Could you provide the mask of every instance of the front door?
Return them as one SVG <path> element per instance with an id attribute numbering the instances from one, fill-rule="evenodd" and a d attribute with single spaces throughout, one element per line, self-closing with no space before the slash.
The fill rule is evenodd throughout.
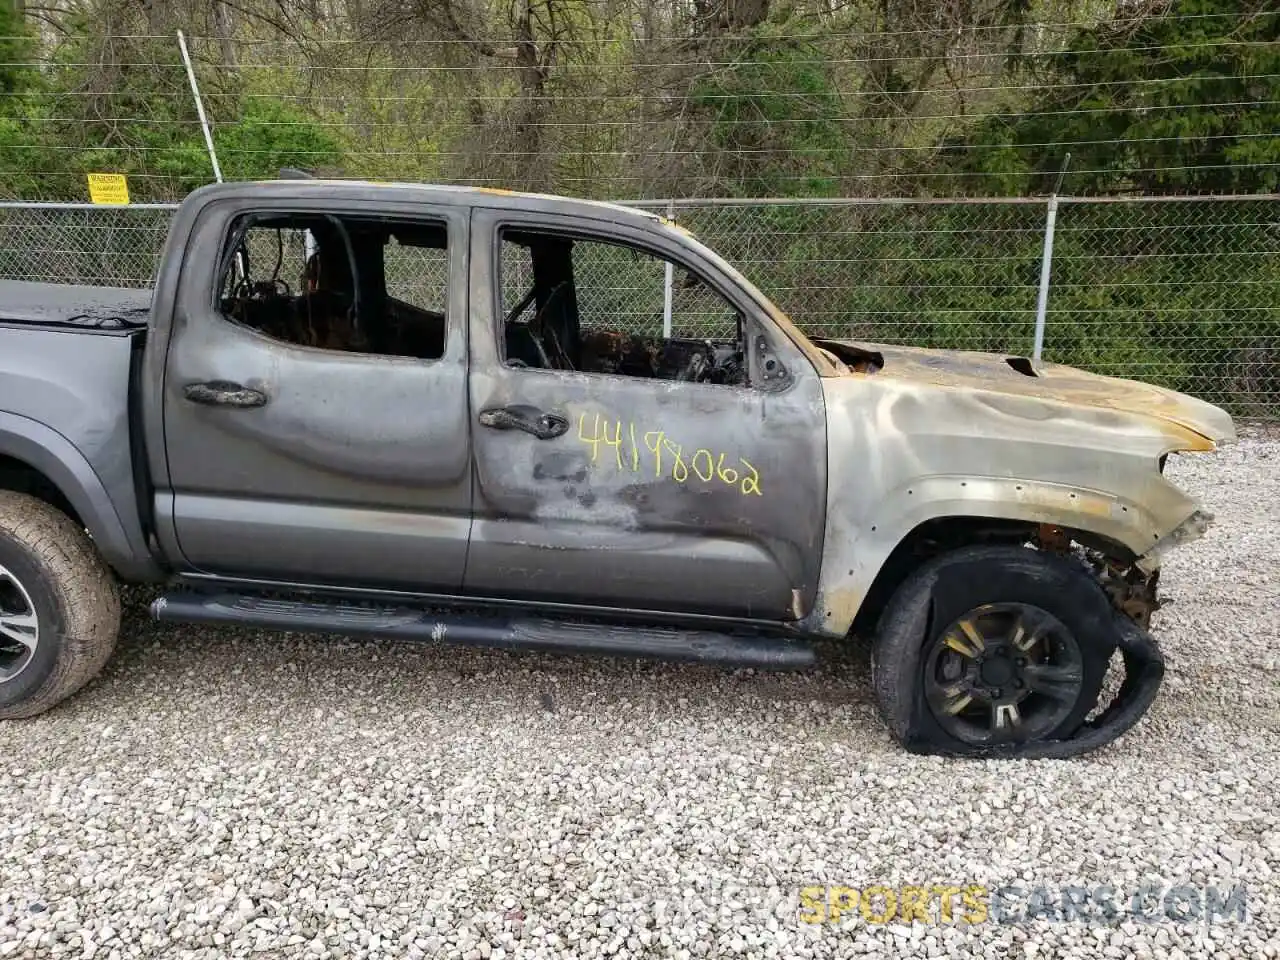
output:
<path id="1" fill-rule="evenodd" d="M 825 418 L 820 381 L 801 353 L 765 320 L 762 309 L 734 286 L 715 258 L 656 223 L 652 231 L 596 220 L 521 216 L 476 210 L 472 223 L 471 404 L 475 474 L 475 516 L 465 586 L 469 592 L 628 608 L 784 620 L 806 614 L 816 589 L 825 504 Z"/>
<path id="2" fill-rule="evenodd" d="M 171 491 L 159 498 L 160 510 L 170 509 L 178 548 L 193 569 L 217 575 L 453 592 L 461 586 L 470 521 L 471 475 L 466 389 L 466 287 L 467 219 L 463 210 L 416 207 L 402 217 L 311 202 L 247 209 L 230 201 L 207 210 L 186 253 L 187 263 L 218 263 L 214 290 L 207 269 L 184 270 L 176 302 L 164 386 L 164 426 Z"/>

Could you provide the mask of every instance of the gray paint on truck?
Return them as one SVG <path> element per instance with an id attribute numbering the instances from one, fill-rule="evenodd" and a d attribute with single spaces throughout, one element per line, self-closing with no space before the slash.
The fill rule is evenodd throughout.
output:
<path id="1" fill-rule="evenodd" d="M 204 188 L 189 199 L 174 220 L 159 276 L 146 367 L 143 409 L 151 471 L 156 483 L 159 538 L 179 564 L 223 575 L 529 598 L 789 619 L 806 609 L 816 592 L 825 497 L 824 433 L 821 389 L 805 355 L 771 327 L 763 305 L 723 263 L 709 260 L 677 230 L 654 231 L 658 217 L 626 208 L 564 199 L 464 189 L 290 182 Z M 556 218 L 590 234 L 649 244 L 708 273 L 795 375 L 785 389 L 756 390 L 507 369 L 499 363 L 489 295 L 495 268 L 487 251 L 495 224 L 484 216 L 491 210 L 536 225 Z M 212 274 L 233 218 L 264 209 L 447 219 L 452 237 L 447 356 L 429 363 L 326 353 L 269 342 L 214 315 Z M 710 452 L 730 454 L 729 469 L 754 445 L 762 493 L 715 497 L 714 488 L 667 479 L 643 484 L 598 472 L 572 497 L 555 477 L 586 450 L 574 435 L 517 455 L 524 439 L 478 427 L 479 404 L 526 396 L 579 412 L 607 398 L 687 447 L 686 457 L 708 450 L 695 469 L 707 473 Z M 260 410 L 195 410 L 180 397 L 186 383 L 223 378 L 273 395 Z M 429 419 L 417 419 L 404 393 L 414 384 Z M 609 510 L 626 501 L 636 508 L 626 519 Z"/>
<path id="2" fill-rule="evenodd" d="M 0 325 L 0 454 L 25 463 L 48 477 L 71 503 L 110 565 L 128 579 L 154 579 L 161 574 L 146 544 L 138 512 L 136 491 L 145 478 L 135 477 L 130 448 L 129 395 L 132 337 L 52 328 Z"/>
<path id="3" fill-rule="evenodd" d="M 451 593 L 461 588 L 471 517 L 471 472 L 466 394 L 467 365 L 465 271 L 467 217 L 464 209 L 418 204 L 411 217 L 446 223 L 452 240 L 445 356 L 431 361 L 316 349 L 284 343 L 227 320 L 217 307 L 213 269 L 183 271 L 172 314 L 161 404 L 174 535 L 184 560 L 200 572 Z M 188 240 L 187 257 L 195 263 L 218 263 L 233 220 L 247 208 L 242 202 L 214 201 L 201 210 Z M 250 409 L 194 405 L 183 393 L 190 384 L 221 380 L 234 382 L 266 395 L 265 405 Z M 255 211 L 285 213 L 307 208 L 295 200 L 258 197 L 249 206 Z M 375 212 L 359 202 L 332 198 L 323 205 L 328 214 Z"/>
<path id="4" fill-rule="evenodd" d="M 139 329 L 147 326 L 152 295 L 148 290 L 18 281 L 0 281 L 0 322 L 107 329 Z"/>
<path id="5" fill-rule="evenodd" d="M 546 441 L 516 430 L 475 429 L 476 503 L 466 581 L 467 592 L 533 597 L 575 598 L 586 602 L 788 621 L 813 603 L 821 552 L 825 487 L 825 418 L 820 380 L 803 356 L 768 326 L 764 313 L 698 252 L 622 218 L 604 223 L 576 215 L 479 210 L 473 217 L 471 268 L 472 411 L 522 404 L 569 420 L 566 434 Z M 496 242 L 501 225 L 524 231 L 549 230 L 641 246 L 691 269 L 724 296 L 745 318 L 751 387 L 509 367 L 502 362 L 497 337 L 502 325 Z M 766 377 L 761 360 L 767 356 L 783 363 L 788 376 Z"/>

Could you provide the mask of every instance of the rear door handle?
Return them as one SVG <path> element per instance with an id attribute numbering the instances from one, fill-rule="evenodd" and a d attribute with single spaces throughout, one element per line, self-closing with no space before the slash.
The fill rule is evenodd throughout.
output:
<path id="1" fill-rule="evenodd" d="M 187 384 L 182 391 L 186 399 L 197 404 L 213 406 L 224 406 L 236 408 L 249 408 L 260 407 L 266 404 L 268 399 L 264 392 L 229 381 L 217 380 Z"/>
<path id="2" fill-rule="evenodd" d="M 517 429 L 528 433 L 541 440 L 555 439 L 568 431 L 569 423 L 566 418 L 556 413 L 541 411 L 529 405 L 511 405 L 504 407 L 483 409 L 478 416 L 481 425 L 492 429 L 503 430 Z"/>

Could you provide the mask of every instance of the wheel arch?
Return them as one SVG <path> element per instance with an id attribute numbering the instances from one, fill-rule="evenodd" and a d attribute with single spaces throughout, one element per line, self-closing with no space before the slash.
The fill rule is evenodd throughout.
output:
<path id="1" fill-rule="evenodd" d="M 63 492 L 61 488 L 43 472 L 22 459 L 0 452 L 0 490 L 4 490 L 28 494 L 54 507 L 69 517 L 80 526 L 85 526 L 79 511 Z M 0 447 L 3 447 L 3 439 L 0 439 Z"/>
<path id="2" fill-rule="evenodd" d="M 0 411 L 0 488 L 27 493 L 61 510 L 88 532 L 101 556 L 117 574 L 130 579 L 151 579 L 158 569 L 143 539 L 140 526 L 131 536 L 100 478 L 80 451 L 60 433 L 31 419 Z"/>
<path id="3" fill-rule="evenodd" d="M 1020 545 L 1036 538 L 1045 525 L 1040 521 L 969 515 L 946 515 L 923 521 L 910 530 L 895 546 L 876 574 L 854 618 L 851 631 L 858 636 L 869 636 L 895 592 L 920 567 L 942 554 L 970 545 Z M 1068 538 L 1099 551 L 1126 564 L 1132 563 L 1137 556 L 1130 548 L 1113 539 L 1085 529 L 1049 524 Z"/>
<path id="4" fill-rule="evenodd" d="M 999 543 L 1023 542 L 1043 524 L 1059 527 L 1073 538 L 1120 559 L 1130 560 L 1151 548 L 1168 529 L 1153 513 L 1134 501 L 1092 489 L 1025 479 L 937 475 L 911 484 L 891 493 L 874 508 L 855 517 L 844 515 L 837 503 L 830 506 L 817 604 L 800 625 L 805 632 L 843 638 L 852 630 L 865 631 L 896 587 L 916 568 L 941 551 L 976 542 Z M 1193 511 L 1194 502 L 1186 498 L 1186 513 Z M 932 540 L 940 544 L 934 549 L 925 549 Z"/>

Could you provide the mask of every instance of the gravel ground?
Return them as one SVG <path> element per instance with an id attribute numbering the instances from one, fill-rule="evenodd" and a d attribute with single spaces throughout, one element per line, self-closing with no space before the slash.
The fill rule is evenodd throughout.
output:
<path id="1" fill-rule="evenodd" d="M 319 956 L 673 956 L 1274 957 L 1280 955 L 1280 652 L 1276 627 L 1280 606 L 1280 434 L 1253 431 L 1226 453 L 1176 460 L 1170 473 L 1219 515 L 1210 535 L 1171 558 L 1164 585 L 1173 601 L 1157 618 L 1171 673 L 1149 717 L 1117 744 L 1081 760 L 1033 762 L 953 762 L 903 755 L 882 730 L 869 699 L 866 653 L 832 656 L 812 674 L 774 676 L 697 667 L 434 649 L 152 625 L 139 598 L 129 612 L 123 645 L 101 680 L 50 715 L 6 725 L 0 789 L 0 956 L 132 957 Z M 811 885 L 1042 885 L 1060 904 L 1064 886 L 1113 884 L 1121 899 L 1140 883 L 1216 885 L 1224 896 L 1244 885 L 1247 916 L 1213 924 L 1121 916 L 1095 923 L 1016 913 L 982 922 L 874 923 L 853 912 L 835 925 L 800 922 L 798 889 Z"/>

